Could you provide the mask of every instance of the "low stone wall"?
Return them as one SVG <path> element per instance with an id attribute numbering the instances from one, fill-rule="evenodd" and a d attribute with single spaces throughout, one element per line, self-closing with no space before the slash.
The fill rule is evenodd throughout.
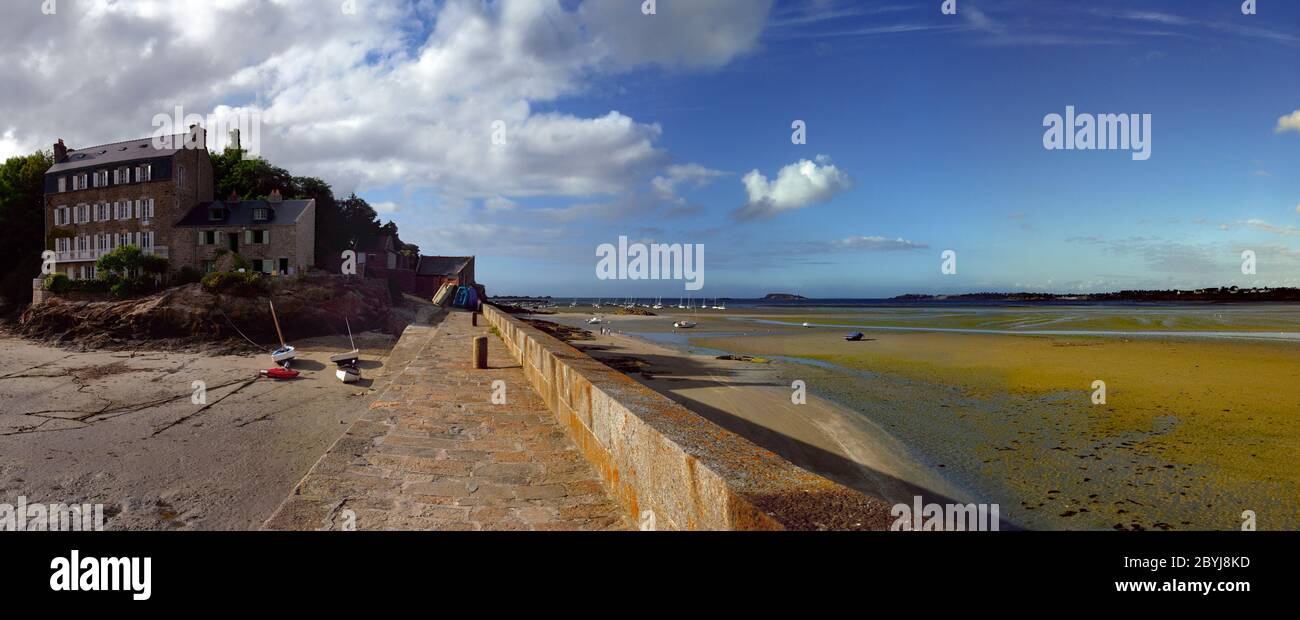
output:
<path id="1" fill-rule="evenodd" d="M 652 519 L 654 530 L 749 530 L 888 529 L 890 505 L 806 471 L 724 429 L 573 348 L 487 303 L 481 309 L 523 368 L 524 373 L 585 456 L 595 466 L 614 497 L 644 530 Z"/>

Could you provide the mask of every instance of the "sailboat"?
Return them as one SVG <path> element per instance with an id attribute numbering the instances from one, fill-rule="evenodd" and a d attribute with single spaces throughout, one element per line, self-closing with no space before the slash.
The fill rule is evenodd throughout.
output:
<path id="1" fill-rule="evenodd" d="M 350 323 L 345 316 L 345 324 L 347 328 L 350 344 L 353 350 L 333 355 L 330 357 L 330 361 L 337 365 L 335 376 L 345 383 L 354 383 L 361 378 L 359 366 L 359 351 L 355 346 L 350 328 Z"/>
<path id="2" fill-rule="evenodd" d="M 690 320 L 683 319 L 673 323 L 674 328 L 687 329 L 693 328 L 697 326 L 696 322 Z M 693 299 L 689 302 L 692 310 L 694 309 Z"/>
<path id="3" fill-rule="evenodd" d="M 271 353 L 274 363 L 288 369 L 292 360 L 296 357 L 296 349 L 292 346 L 286 344 L 283 337 L 274 308 L 273 303 L 268 300 L 274 324 L 281 346 Z"/>
<path id="4" fill-rule="evenodd" d="M 652 305 L 652 309 L 663 309 L 662 298 L 657 298 L 653 306 Z"/>

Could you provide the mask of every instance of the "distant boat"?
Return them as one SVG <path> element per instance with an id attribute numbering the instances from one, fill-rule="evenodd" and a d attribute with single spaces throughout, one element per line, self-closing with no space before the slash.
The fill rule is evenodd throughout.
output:
<path id="1" fill-rule="evenodd" d="M 652 305 L 652 309 L 663 309 L 662 298 L 657 298 L 653 306 Z"/>
<path id="2" fill-rule="evenodd" d="M 864 338 L 864 334 L 861 332 L 856 332 L 849 334 L 844 337 L 846 341 L 860 341 Z"/>
<path id="3" fill-rule="evenodd" d="M 673 323 L 674 328 L 687 329 L 696 327 L 696 323 L 691 321 L 684 320 Z"/>
<path id="4" fill-rule="evenodd" d="M 268 300 L 275 328 L 281 344 L 281 347 L 272 352 L 272 356 L 274 363 L 285 368 L 289 367 L 292 361 L 296 356 L 296 349 L 292 346 L 286 344 L 283 337 L 274 308 L 273 303 Z"/>
<path id="5" fill-rule="evenodd" d="M 587 324 L 598 324 L 602 323 L 602 319 L 599 317 L 593 317 L 587 320 Z"/>
<path id="6" fill-rule="evenodd" d="M 813 327 L 813 325 L 812 324 L 808 322 L 804 322 L 803 324 L 802 322 L 802 327 L 809 328 Z"/>

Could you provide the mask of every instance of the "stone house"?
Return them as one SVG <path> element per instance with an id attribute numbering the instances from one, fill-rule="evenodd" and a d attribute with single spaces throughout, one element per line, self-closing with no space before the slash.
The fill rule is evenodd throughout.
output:
<path id="1" fill-rule="evenodd" d="M 276 189 L 268 200 L 238 200 L 236 196 L 226 201 L 203 201 L 194 206 L 176 225 L 177 237 L 187 237 L 190 242 L 180 244 L 175 254 L 182 263 L 193 265 L 204 273 L 215 271 L 224 255 L 237 253 L 249 262 L 252 271 L 274 275 L 291 275 L 305 272 L 314 264 L 315 226 L 315 200 L 284 200 Z"/>
<path id="2" fill-rule="evenodd" d="M 97 278 L 95 260 L 122 245 L 137 245 L 143 253 L 167 257 L 172 272 L 188 267 L 204 272 L 214 269 L 220 256 L 233 250 L 248 260 L 255 271 L 271 274 L 302 273 L 314 265 L 315 200 L 282 200 L 277 189 L 269 200 L 214 201 L 214 176 L 203 127 L 195 124 L 186 134 L 129 141 L 71 150 L 60 139 L 54 146 L 55 164 L 45 173 L 45 229 L 50 249 L 55 251 L 56 271 L 75 279 Z M 238 144 L 238 134 L 232 134 L 232 141 Z"/>
<path id="3" fill-rule="evenodd" d="M 122 245 L 137 245 L 145 253 L 171 258 L 172 251 L 186 240 L 176 238 L 174 225 L 196 203 L 213 194 L 213 171 L 205 145 L 206 135 L 202 127 L 195 125 L 187 134 L 127 141 L 80 149 L 68 149 L 61 139 L 54 146 L 54 163 L 45 175 L 45 230 L 56 259 L 56 271 L 77 279 L 96 278 L 95 260 Z M 173 260 L 172 269 L 181 267 Z"/>

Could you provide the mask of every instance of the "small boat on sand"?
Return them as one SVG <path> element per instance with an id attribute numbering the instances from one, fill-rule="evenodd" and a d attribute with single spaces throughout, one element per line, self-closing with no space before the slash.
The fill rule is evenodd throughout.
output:
<path id="1" fill-rule="evenodd" d="M 346 384 L 355 383 L 360 380 L 361 376 L 359 367 L 355 363 L 339 364 L 335 373 L 337 378 Z"/>
<path id="2" fill-rule="evenodd" d="M 844 339 L 847 341 L 854 341 L 854 342 L 863 340 L 864 336 L 863 332 L 855 332 L 845 336 Z"/>
<path id="3" fill-rule="evenodd" d="M 803 322 L 802 325 L 802 327 L 806 328 L 810 328 L 814 326 L 811 323 L 807 322 Z"/>
<path id="4" fill-rule="evenodd" d="M 276 367 L 274 368 L 260 371 L 260 375 L 269 378 L 279 380 L 286 380 L 295 378 L 299 376 L 300 372 L 284 367 Z"/>
<path id="5" fill-rule="evenodd" d="M 277 335 L 280 341 L 280 347 L 272 352 L 273 363 L 286 368 L 290 366 L 291 362 L 296 356 L 296 349 L 292 346 L 286 344 L 283 337 L 276 315 L 273 303 L 268 301 Z"/>
<path id="6" fill-rule="evenodd" d="M 688 329 L 696 327 L 697 324 L 695 322 L 683 320 L 684 321 L 678 321 L 673 323 L 674 328 Z"/>
<path id="7" fill-rule="evenodd" d="M 587 324 L 601 324 L 603 320 L 599 317 L 593 317 L 587 320 Z"/>
<path id="8" fill-rule="evenodd" d="M 347 328 L 351 350 L 329 356 L 330 361 L 340 366 L 347 364 L 355 365 L 359 360 L 359 351 L 355 346 L 350 329 L 350 323 L 345 316 L 345 324 Z"/>
<path id="9" fill-rule="evenodd" d="M 335 354 L 330 357 L 331 362 L 335 363 L 337 368 L 335 374 L 338 379 L 346 384 L 354 383 L 360 380 L 361 376 L 359 365 L 359 351 L 356 347 L 350 328 L 350 323 L 345 316 L 345 324 L 347 328 L 351 350 L 346 352 Z"/>

